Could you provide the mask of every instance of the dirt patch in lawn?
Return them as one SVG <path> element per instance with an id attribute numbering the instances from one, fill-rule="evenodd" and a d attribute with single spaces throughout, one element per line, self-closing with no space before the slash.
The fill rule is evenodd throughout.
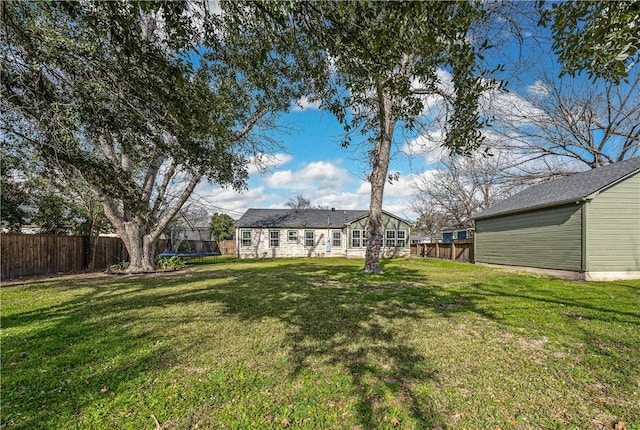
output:
<path id="1" fill-rule="evenodd" d="M 53 274 L 38 276 L 32 276 L 6 280 L 0 280 L 0 287 L 7 287 L 34 284 L 43 284 L 64 281 L 68 280 L 73 281 L 89 281 L 112 280 L 119 277 L 128 278 L 169 276 L 189 274 L 190 269 L 180 269 L 182 270 L 162 271 L 158 271 L 146 273 L 137 273 L 133 274 L 119 273 L 108 273 L 103 271 L 95 272 L 88 272 L 64 274 Z"/>

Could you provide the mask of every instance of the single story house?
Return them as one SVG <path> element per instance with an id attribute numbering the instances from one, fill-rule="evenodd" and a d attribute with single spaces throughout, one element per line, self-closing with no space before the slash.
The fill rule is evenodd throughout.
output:
<path id="1" fill-rule="evenodd" d="M 236 254 L 238 258 L 319 257 L 341 256 L 346 257 L 364 257 L 367 243 L 365 235 L 365 229 L 370 211 L 364 210 L 309 209 L 266 209 L 250 208 L 235 224 L 236 236 Z M 410 222 L 384 211 L 383 215 L 384 237 L 383 255 L 392 253 L 396 255 L 409 255 Z"/>
<path id="2" fill-rule="evenodd" d="M 451 243 L 455 240 L 468 239 L 472 237 L 472 229 L 462 228 L 451 228 L 442 230 L 442 240 L 441 238 L 442 243 Z"/>
<path id="3" fill-rule="evenodd" d="M 430 243 L 431 241 L 431 236 L 427 235 L 421 235 L 414 234 L 410 235 L 410 245 L 414 245 L 422 243 Z"/>
<path id="4" fill-rule="evenodd" d="M 533 186 L 475 215 L 475 262 L 482 263 L 544 269 L 563 275 L 588 280 L 640 279 L 640 157 L 638 157 Z"/>

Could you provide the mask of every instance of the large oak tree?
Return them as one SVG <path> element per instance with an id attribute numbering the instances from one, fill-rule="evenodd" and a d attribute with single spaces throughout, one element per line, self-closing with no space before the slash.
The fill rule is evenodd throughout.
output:
<path id="1" fill-rule="evenodd" d="M 1 8 L 1 29 L 3 42 L 0 55 L 2 108 L 2 132 L 6 139 L 6 152 L 29 149 L 50 171 L 81 178 L 99 198 L 106 214 L 128 249 L 131 260 L 130 271 L 152 271 L 157 239 L 202 179 L 239 189 L 245 187 L 247 158 L 262 148 L 256 133 L 260 126 L 270 126 L 270 113 L 286 109 L 299 94 L 295 69 L 289 59 L 273 54 L 277 49 L 261 38 L 260 21 L 242 22 L 241 10 L 230 3 L 223 3 L 218 10 L 208 10 L 208 2 L 115 2 L 84 1 L 80 2 L 3 2 Z"/>

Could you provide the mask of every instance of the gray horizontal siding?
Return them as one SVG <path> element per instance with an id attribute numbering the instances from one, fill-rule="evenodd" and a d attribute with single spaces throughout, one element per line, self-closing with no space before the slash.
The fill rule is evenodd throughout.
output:
<path id="1" fill-rule="evenodd" d="M 476 220 L 476 230 L 475 235 L 476 249 L 475 260 L 478 262 L 562 270 L 581 271 L 582 240 L 581 225 L 581 205 L 572 204 L 570 205 L 487 219 Z"/>
<path id="2" fill-rule="evenodd" d="M 640 271 L 640 174 L 637 174 L 604 191 L 595 197 L 587 206 L 587 271 Z"/>

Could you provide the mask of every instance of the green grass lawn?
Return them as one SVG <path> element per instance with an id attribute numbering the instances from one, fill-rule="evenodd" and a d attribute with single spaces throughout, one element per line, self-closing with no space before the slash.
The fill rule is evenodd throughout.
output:
<path id="1" fill-rule="evenodd" d="M 57 281 L 1 289 L 2 428 L 99 429 L 260 429 L 264 428 L 369 429 L 397 428 L 476 429 L 540 428 L 545 429 L 640 429 L 640 281 L 582 283 L 436 260 L 392 260 L 384 263 L 385 275 L 361 275 L 361 260 L 315 259 L 240 261 L 220 259 L 187 266 L 188 270 L 169 275 Z"/>

